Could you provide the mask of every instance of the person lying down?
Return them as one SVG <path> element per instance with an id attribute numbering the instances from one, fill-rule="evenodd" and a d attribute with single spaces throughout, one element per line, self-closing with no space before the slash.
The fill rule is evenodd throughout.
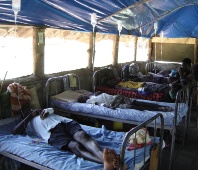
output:
<path id="1" fill-rule="evenodd" d="M 119 169 L 119 157 L 114 150 L 106 148 L 103 150 L 99 144 L 89 135 L 85 132 L 77 122 L 73 120 L 69 121 L 63 117 L 55 114 L 53 108 L 50 108 L 42 110 L 38 109 L 32 110 L 21 110 L 26 115 L 24 119 L 14 128 L 12 133 L 15 135 L 18 134 L 23 134 L 27 131 L 32 131 L 38 136 L 44 139 L 46 142 L 60 150 L 69 151 L 75 154 L 76 156 L 84 158 L 86 160 L 92 161 L 100 164 L 104 164 L 104 169 L 106 170 Z"/>
<path id="2" fill-rule="evenodd" d="M 143 110 L 157 111 L 161 111 L 166 112 L 173 111 L 173 108 L 172 108 L 168 106 L 164 106 L 152 103 L 139 101 L 132 98 L 129 98 L 119 94 L 115 95 L 110 95 L 106 93 L 102 93 L 98 92 L 94 95 L 90 96 L 84 95 L 80 95 L 78 98 L 78 102 L 83 103 L 88 103 L 92 104 L 99 105 L 113 109 L 119 108 L 124 109 L 134 109 L 142 111 Z"/>

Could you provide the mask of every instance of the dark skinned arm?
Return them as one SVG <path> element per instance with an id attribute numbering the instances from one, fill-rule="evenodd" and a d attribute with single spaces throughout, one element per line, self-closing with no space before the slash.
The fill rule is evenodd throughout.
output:
<path id="1" fill-rule="evenodd" d="M 16 126 L 15 127 L 13 130 L 13 132 L 12 132 L 14 135 L 19 134 L 24 134 L 28 123 L 36 116 L 38 116 L 40 114 L 41 110 L 36 109 L 34 110 L 29 114 L 28 115 L 25 119 L 24 119 Z"/>

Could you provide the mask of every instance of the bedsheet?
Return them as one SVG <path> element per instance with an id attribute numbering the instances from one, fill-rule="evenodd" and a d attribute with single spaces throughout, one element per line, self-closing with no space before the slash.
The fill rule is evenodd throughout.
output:
<path id="1" fill-rule="evenodd" d="M 96 169 L 98 170 L 103 169 L 103 165 L 88 161 L 77 157 L 73 153 L 58 150 L 54 147 L 47 144 L 42 139 L 37 137 L 32 134 L 26 135 L 28 134 L 22 135 L 11 135 L 12 128 L 20 121 L 16 119 L 14 122 L 10 122 L 6 124 L 0 126 L 0 152 L 8 152 L 26 159 L 53 169 L 59 170 L 64 169 L 77 170 L 89 170 Z M 118 153 L 120 153 L 121 144 L 125 133 L 123 132 L 119 132 L 107 130 L 103 125 L 102 128 L 98 128 L 82 125 L 83 129 L 95 139 L 104 148 L 106 147 L 114 149 Z M 130 158 L 134 151 L 126 151 L 125 155 L 125 163 L 130 167 L 127 169 L 134 169 L 133 165 L 134 159 Z M 137 163 L 137 168 L 143 162 L 144 156 L 143 151 L 144 153 L 144 148 L 136 150 L 136 158 L 135 162 Z M 146 160 L 149 156 L 149 150 L 150 146 L 146 146 Z"/>
<path id="2" fill-rule="evenodd" d="M 78 112 L 85 113 L 107 117 L 111 117 L 120 119 L 124 120 L 128 120 L 140 122 L 144 122 L 158 113 L 162 113 L 164 117 L 164 125 L 167 126 L 173 127 L 173 122 L 175 114 L 175 103 L 159 102 L 146 100 L 149 103 L 153 103 L 158 104 L 164 106 L 168 106 L 173 108 L 173 111 L 168 112 L 156 111 L 151 111 L 147 110 L 141 111 L 133 109 L 119 109 L 121 108 L 112 109 L 92 104 L 73 102 L 66 102 L 55 99 L 51 99 L 50 102 L 50 106 L 52 107 L 64 109 L 66 111 L 71 111 Z M 180 106 L 178 109 L 177 124 L 182 121 L 182 118 L 187 114 L 188 108 L 184 103 L 184 107 L 180 108 Z M 137 99 L 137 101 L 145 101 L 141 99 Z M 160 122 L 161 121 L 156 122 L 159 124 Z"/>

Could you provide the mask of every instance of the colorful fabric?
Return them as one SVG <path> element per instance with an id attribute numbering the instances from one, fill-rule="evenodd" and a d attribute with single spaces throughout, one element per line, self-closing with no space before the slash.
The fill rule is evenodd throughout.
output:
<path id="1" fill-rule="evenodd" d="M 147 100 L 156 101 L 162 101 L 166 94 L 164 93 L 156 93 L 156 92 L 146 95 L 141 94 L 138 92 L 137 92 L 126 90 L 111 88 L 103 86 L 97 86 L 96 89 L 96 91 L 101 91 L 101 92 L 113 95 L 120 94 L 130 98 L 134 98 Z"/>
<path id="2" fill-rule="evenodd" d="M 118 83 L 119 86 L 129 88 L 134 88 L 139 89 L 137 88 L 143 87 L 144 83 L 145 82 L 140 82 L 128 81 L 124 81 L 126 82 L 122 82 Z"/>
<path id="3" fill-rule="evenodd" d="M 7 89 L 10 93 L 10 97 L 11 109 L 12 115 L 13 117 L 17 115 L 21 109 L 22 106 L 28 103 L 30 103 L 31 99 L 31 93 L 27 90 L 25 86 L 23 86 L 18 83 L 14 83 L 10 84 L 7 88 Z"/>
<path id="4" fill-rule="evenodd" d="M 128 151 L 132 150 L 137 149 L 143 148 L 145 145 L 145 144 L 146 143 L 141 143 L 143 144 L 136 144 L 136 145 L 134 144 L 130 144 L 127 148 Z M 146 144 L 146 145 L 150 145 L 152 144 L 151 140 L 150 142 Z"/>
<path id="5" fill-rule="evenodd" d="M 145 146 L 146 145 L 150 145 L 152 144 L 150 136 L 148 130 L 146 128 L 143 128 L 139 129 L 136 133 L 132 134 L 129 138 L 129 142 L 130 144 L 127 148 L 127 150 L 130 150 L 139 149 Z"/>

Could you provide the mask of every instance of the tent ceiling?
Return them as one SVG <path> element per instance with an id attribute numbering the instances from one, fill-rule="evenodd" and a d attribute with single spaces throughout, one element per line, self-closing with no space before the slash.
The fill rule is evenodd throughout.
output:
<path id="1" fill-rule="evenodd" d="M 136 36 L 151 37 L 157 35 L 172 38 L 190 37 L 194 38 L 198 38 L 198 0 L 55 0 L 21 0 L 21 9 L 18 14 L 16 25 L 35 26 L 67 30 L 71 30 L 87 32 L 92 32 L 93 29 L 91 23 L 91 14 L 96 13 L 98 22 L 95 29 L 97 32 L 106 33 L 118 34 L 117 25 L 118 20 L 122 21 L 123 28 L 122 29 L 121 34 L 135 35 Z M 12 0 L 0 0 L 0 24 L 12 25 L 15 24 L 15 20 L 14 13 L 12 9 Z M 154 23 L 157 23 L 157 29 L 154 29 Z"/>

